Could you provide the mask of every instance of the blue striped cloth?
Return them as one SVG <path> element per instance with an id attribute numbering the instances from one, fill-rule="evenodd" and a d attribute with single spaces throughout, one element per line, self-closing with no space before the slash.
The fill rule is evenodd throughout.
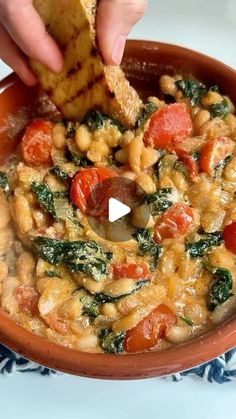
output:
<path id="1" fill-rule="evenodd" d="M 236 349 L 234 349 L 212 361 L 200 366 L 184 372 L 176 374 L 172 377 L 174 381 L 179 381 L 188 376 L 197 376 L 211 383 L 215 382 L 221 384 L 236 380 Z M 56 372 L 48 369 L 25 359 L 0 344 L 0 373 L 5 374 L 12 374 L 16 372 L 36 372 L 45 375 L 55 374 Z"/>

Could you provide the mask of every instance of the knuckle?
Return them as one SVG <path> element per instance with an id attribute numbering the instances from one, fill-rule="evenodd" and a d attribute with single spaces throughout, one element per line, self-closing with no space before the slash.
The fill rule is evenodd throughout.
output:
<path id="1" fill-rule="evenodd" d="M 147 1 L 145 0 L 128 0 L 130 1 L 125 1 L 127 7 L 132 16 L 137 19 L 141 18 L 144 14 L 146 10 L 147 6 Z"/>
<path id="2" fill-rule="evenodd" d="M 16 7 L 16 2 L 14 1 L 7 1 L 0 0 L 0 12 L 2 19 L 2 21 L 9 20 L 15 15 Z"/>
<path id="3" fill-rule="evenodd" d="M 117 7 L 122 8 L 122 14 L 131 21 L 134 22 L 138 21 L 144 14 L 146 10 L 147 6 L 147 0 L 117 0 L 117 1 L 113 3 L 114 8 L 116 3 Z"/>

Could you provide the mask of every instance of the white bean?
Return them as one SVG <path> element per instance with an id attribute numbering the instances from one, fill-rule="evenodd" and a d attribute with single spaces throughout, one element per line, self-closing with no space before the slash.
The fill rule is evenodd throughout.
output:
<path id="1" fill-rule="evenodd" d="M 34 225 L 34 221 L 31 212 L 30 206 L 26 198 L 22 196 L 19 196 L 15 198 L 15 215 L 16 221 L 21 232 L 22 233 L 27 233 L 32 230 Z"/>
<path id="2" fill-rule="evenodd" d="M 66 129 L 64 125 L 59 123 L 57 124 L 56 124 L 53 130 L 52 140 L 55 147 L 60 150 L 64 150 L 64 149 L 66 145 Z"/>
<path id="3" fill-rule="evenodd" d="M 4 309 L 12 315 L 16 314 L 18 310 L 18 305 L 16 300 L 13 294 L 15 289 L 20 285 L 18 278 L 14 277 L 8 277 L 3 281 L 2 288 L 1 306 Z"/>
<path id="4" fill-rule="evenodd" d="M 236 296 L 234 296 L 229 299 L 223 304 L 216 307 L 211 316 L 211 319 L 213 323 L 217 325 L 223 322 L 229 318 L 234 314 L 236 313 Z"/>
<path id="5" fill-rule="evenodd" d="M 188 326 L 184 327 L 176 326 L 172 326 L 166 333 L 165 338 L 170 342 L 174 344 L 180 344 L 185 342 L 190 339 L 191 335 L 191 328 Z"/>
<path id="6" fill-rule="evenodd" d="M 17 261 L 17 273 L 21 282 L 25 284 L 32 285 L 33 283 L 33 275 L 35 268 L 35 263 L 34 259 L 31 254 L 27 252 L 23 252 L 19 257 Z"/>
<path id="7" fill-rule="evenodd" d="M 82 351 L 88 351 L 95 350 L 98 344 L 98 339 L 96 335 L 92 334 L 90 335 L 84 336 L 80 336 L 77 341 L 77 348 Z"/>

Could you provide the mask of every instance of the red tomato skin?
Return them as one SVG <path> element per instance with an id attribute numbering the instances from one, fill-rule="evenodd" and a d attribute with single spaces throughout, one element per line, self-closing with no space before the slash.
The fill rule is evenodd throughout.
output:
<path id="1" fill-rule="evenodd" d="M 174 104 L 168 105 L 157 111 L 151 116 L 149 124 L 147 129 L 144 135 L 144 143 L 153 147 L 154 148 L 160 148 L 172 151 L 172 150 L 192 133 L 193 127 L 191 118 L 190 113 L 186 104 L 184 103 L 176 103 Z"/>
<path id="2" fill-rule="evenodd" d="M 85 214 L 93 216 L 101 216 L 106 215 L 106 209 L 107 205 L 106 198 L 106 191 L 102 191 L 99 197 L 96 193 L 94 197 L 92 195 L 93 188 L 98 184 L 106 180 L 117 176 L 117 173 L 111 169 L 107 168 L 88 168 L 80 171 L 74 176 L 71 187 L 70 192 L 70 197 L 72 202 Z"/>
<path id="3" fill-rule="evenodd" d="M 225 158 L 232 153 L 234 145 L 231 139 L 227 137 L 217 137 L 216 139 L 210 140 L 203 146 L 201 150 L 199 163 L 200 171 L 209 174 L 210 176 L 213 175 L 214 170 L 219 164 Z"/>
<path id="4" fill-rule="evenodd" d="M 25 161 L 28 165 L 35 166 L 46 164 L 48 165 L 52 163 L 51 157 L 52 143 L 52 137 L 53 125 L 50 121 L 36 120 L 30 123 L 26 129 L 25 133 L 22 139 L 22 151 L 23 157 Z"/>
<path id="5" fill-rule="evenodd" d="M 28 314 L 36 315 L 38 312 L 38 308 L 39 294 L 36 290 L 36 289 L 30 286 L 26 285 L 20 285 L 15 289 L 14 294 L 16 300 L 20 309 L 24 312 Z"/>
<path id="6" fill-rule="evenodd" d="M 151 277 L 151 274 L 148 268 L 145 264 L 125 263 L 123 264 L 113 264 L 111 269 L 112 273 L 113 279 L 117 280 L 123 278 L 129 278 L 137 280 L 143 279 L 147 279 Z"/>
<path id="7" fill-rule="evenodd" d="M 184 204 L 175 204 L 164 213 L 157 221 L 154 227 L 154 239 L 159 245 L 164 239 L 179 238 L 183 236 L 188 232 L 191 225 L 193 221 L 193 210 L 188 206 Z"/>
<path id="8" fill-rule="evenodd" d="M 165 333 L 166 329 L 172 326 L 176 323 L 176 317 L 170 308 L 163 304 L 157 307 L 139 323 L 133 328 L 127 331 L 125 338 L 124 345 L 125 351 L 129 353 L 139 352 L 151 349 L 156 346 L 158 339 L 162 337 Z"/>
<path id="9" fill-rule="evenodd" d="M 44 320 L 47 325 L 58 333 L 64 335 L 68 334 L 69 330 L 69 326 L 68 321 L 64 321 L 59 319 L 54 313 L 49 313 L 48 315 L 44 317 Z"/>
<path id="10" fill-rule="evenodd" d="M 197 164 L 191 155 L 187 152 L 186 151 L 176 147 L 175 152 L 179 158 L 184 164 L 187 168 L 188 169 L 190 178 L 192 182 L 195 182 L 197 180 L 198 172 L 198 166 Z"/>
<path id="11" fill-rule="evenodd" d="M 232 222 L 232 223 L 226 226 L 223 231 L 223 236 L 225 247 L 233 253 L 236 254 L 236 222 Z"/>

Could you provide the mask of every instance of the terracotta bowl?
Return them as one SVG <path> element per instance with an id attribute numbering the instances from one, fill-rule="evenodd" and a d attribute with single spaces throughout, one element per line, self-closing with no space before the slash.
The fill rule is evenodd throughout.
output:
<path id="1" fill-rule="evenodd" d="M 102 354 L 89 354 L 65 348 L 28 332 L 8 317 L 4 312 L 0 310 L 0 342 L 28 359 L 53 369 L 81 376 L 109 379 L 137 379 L 161 376 L 179 372 L 193 367 L 208 361 L 228 350 L 236 346 L 236 317 L 232 318 L 212 331 L 185 344 L 159 352 L 118 356 Z M 132 84 L 145 96 L 149 94 L 155 95 L 158 91 L 158 77 L 164 73 L 172 74 L 178 72 L 193 75 L 209 85 L 218 84 L 223 92 L 229 95 L 236 104 L 236 71 L 213 59 L 200 54 L 180 47 L 152 42 L 140 41 L 129 41 L 127 47 L 123 66 Z M 31 89 L 24 86 L 15 75 L 11 75 L 0 83 L 0 154 L 9 154 L 16 144 L 19 131 L 26 122 L 27 118 L 31 112 L 32 106 L 37 100 L 39 92 L 37 88 Z M 14 115 L 23 115 L 21 126 L 14 126 Z"/>

